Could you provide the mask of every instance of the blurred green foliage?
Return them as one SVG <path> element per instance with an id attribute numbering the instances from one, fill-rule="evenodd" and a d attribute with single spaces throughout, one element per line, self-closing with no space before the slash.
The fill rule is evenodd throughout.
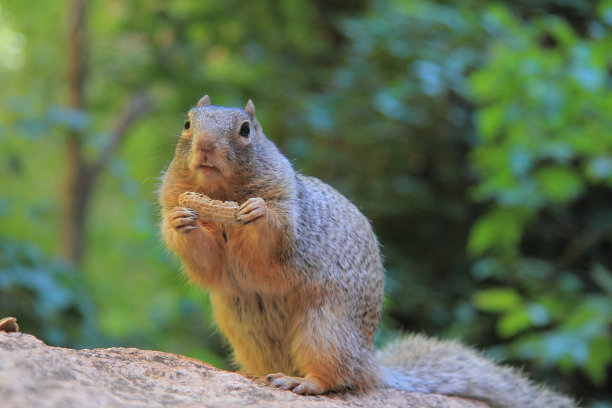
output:
<path id="1" fill-rule="evenodd" d="M 74 347 L 90 345 L 100 339 L 96 324 L 97 312 L 83 285 L 83 277 L 60 260 L 48 260 L 34 244 L 13 242 L 6 239 L 0 239 L 0 311 L 10 311 L 11 315 L 19 316 L 19 324 L 24 332 L 37 331 L 43 337 L 55 345 Z"/>
<path id="2" fill-rule="evenodd" d="M 541 0 L 528 2 L 370 0 L 225 2 L 201 1 L 93 1 L 88 14 L 89 73 L 85 91 L 90 105 L 86 112 L 67 109 L 65 75 L 67 3 L 50 1 L 34 9 L 28 2 L 0 0 L 0 258 L 0 316 L 16 314 L 24 329 L 54 344 L 81 347 L 120 345 L 159 349 L 186 354 L 227 368 L 227 349 L 212 327 L 206 294 L 186 283 L 158 238 L 156 190 L 158 173 L 168 165 L 185 111 L 207 92 L 215 104 L 242 106 L 251 97 L 265 131 L 304 173 L 322 178 L 353 200 L 373 222 L 386 258 L 388 295 L 379 343 L 399 329 L 453 337 L 488 348 L 489 354 L 526 366 L 529 372 L 595 407 L 610 406 L 612 351 L 612 213 L 608 204 L 612 199 L 612 77 L 612 1 Z M 65 173 L 63 144 L 68 128 L 87 133 L 87 153 L 93 156 L 104 148 L 112 122 L 132 93 L 144 90 L 152 98 L 156 111 L 137 122 L 120 152 L 108 165 L 92 203 L 87 223 L 88 245 L 84 262 L 78 273 L 56 258 Z"/>
<path id="3" fill-rule="evenodd" d="M 612 97 L 609 74 L 612 37 L 605 16 L 611 9 L 611 3 L 598 8 L 602 20 L 590 23 L 588 37 L 581 38 L 566 20 L 554 15 L 533 18 L 527 26 L 502 7 L 492 10 L 489 20 L 490 28 L 499 33 L 490 47 L 490 58 L 469 78 L 474 101 L 480 108 L 476 116 L 479 140 L 470 155 L 479 177 L 471 192 L 473 199 L 488 202 L 487 210 L 472 226 L 468 248 L 471 254 L 483 257 L 475 266 L 479 279 L 489 279 L 505 286 L 476 292 L 474 299 L 477 309 L 501 315 L 495 328 L 500 337 L 509 339 L 504 351 L 506 355 L 523 359 L 540 359 L 546 367 L 557 366 L 566 374 L 578 367 L 597 385 L 603 385 L 612 360 L 612 302 L 610 260 L 606 253 L 610 243 L 611 212 L 605 205 L 612 180 Z"/>

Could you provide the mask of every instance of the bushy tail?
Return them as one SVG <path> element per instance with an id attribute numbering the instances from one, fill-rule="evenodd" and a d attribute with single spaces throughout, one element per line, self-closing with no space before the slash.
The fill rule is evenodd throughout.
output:
<path id="1" fill-rule="evenodd" d="M 439 340 L 421 335 L 414 334 L 394 342 L 379 352 L 379 359 L 383 367 L 383 382 L 388 386 L 406 391 L 443 394 L 461 396 L 481 400 L 496 408 L 574 408 L 578 405 L 572 400 L 533 383 L 517 370 L 507 366 L 498 365 L 486 358 L 480 353 L 455 341 Z"/>

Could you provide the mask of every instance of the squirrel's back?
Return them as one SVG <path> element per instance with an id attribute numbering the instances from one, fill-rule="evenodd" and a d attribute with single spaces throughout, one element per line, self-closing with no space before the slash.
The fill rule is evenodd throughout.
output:
<path id="1" fill-rule="evenodd" d="M 346 315 L 351 319 L 348 323 L 361 329 L 361 334 L 371 343 L 380 317 L 384 291 L 384 273 L 377 239 L 367 218 L 347 199 L 333 188 L 318 179 L 297 174 L 297 196 L 298 210 L 295 259 L 295 266 L 298 272 L 327 287 L 329 301 L 335 303 L 337 307 L 352 311 Z"/>
<path id="2" fill-rule="evenodd" d="M 297 193 L 296 202 L 298 210 L 297 259 L 308 263 L 301 266 L 310 268 L 309 274 L 316 274 L 319 279 L 336 280 L 340 284 L 351 278 L 361 279 L 372 285 L 355 289 L 382 294 L 383 290 L 383 269 L 377 239 L 367 218 L 347 199 L 332 187 L 316 178 L 296 174 L 296 185 Z"/>

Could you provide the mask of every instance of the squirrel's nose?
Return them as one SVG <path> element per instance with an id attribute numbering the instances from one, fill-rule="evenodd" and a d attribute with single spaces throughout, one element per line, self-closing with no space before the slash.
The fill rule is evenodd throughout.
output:
<path id="1" fill-rule="evenodd" d="M 205 144 L 207 145 L 202 144 L 198 144 L 197 149 L 198 151 L 206 153 L 210 153 L 210 152 L 214 151 L 215 148 L 214 145 L 210 144 Z"/>
<path id="2" fill-rule="evenodd" d="M 198 137 L 196 141 L 196 151 L 207 153 L 209 153 L 215 150 L 215 144 L 213 139 L 209 137 Z"/>

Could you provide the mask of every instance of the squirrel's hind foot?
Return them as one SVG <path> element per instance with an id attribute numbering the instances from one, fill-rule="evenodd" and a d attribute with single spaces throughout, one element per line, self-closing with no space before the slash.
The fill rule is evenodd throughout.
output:
<path id="1" fill-rule="evenodd" d="M 311 378 L 288 376 L 282 373 L 268 374 L 266 378 L 270 383 L 273 386 L 280 389 L 293 391 L 295 393 L 304 395 L 313 394 L 321 394 L 326 391 L 322 384 L 318 380 Z"/>

